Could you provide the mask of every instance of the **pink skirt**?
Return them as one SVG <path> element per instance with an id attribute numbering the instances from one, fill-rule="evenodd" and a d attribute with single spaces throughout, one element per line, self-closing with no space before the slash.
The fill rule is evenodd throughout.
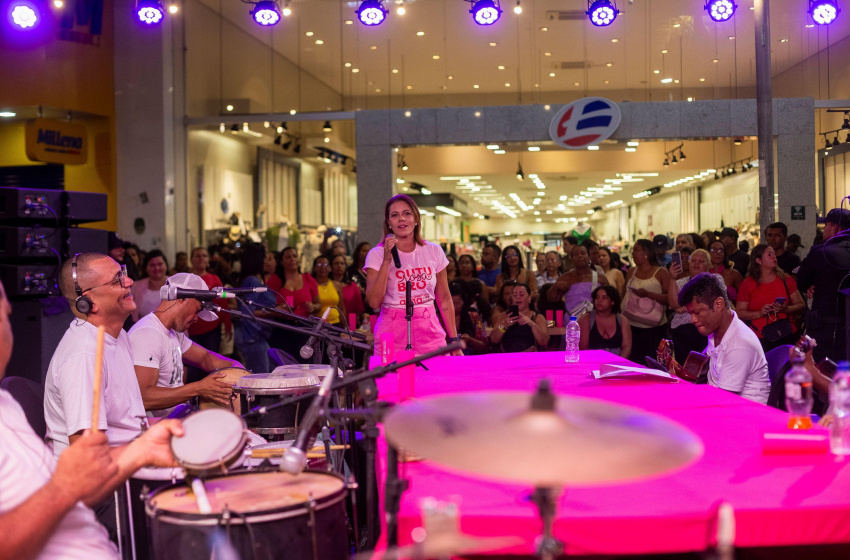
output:
<path id="1" fill-rule="evenodd" d="M 417 356 L 437 349 L 446 346 L 446 334 L 440 323 L 436 309 L 431 306 L 415 307 L 412 321 L 413 351 Z M 382 355 L 381 334 L 391 332 L 394 336 L 394 348 L 396 352 L 406 349 L 407 343 L 407 321 L 405 317 L 405 309 L 382 307 L 380 315 L 376 323 L 374 335 L 374 355 L 378 356 Z"/>

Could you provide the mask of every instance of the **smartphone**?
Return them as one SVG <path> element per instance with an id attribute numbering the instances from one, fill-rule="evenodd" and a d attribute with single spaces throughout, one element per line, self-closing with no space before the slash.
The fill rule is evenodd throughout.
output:
<path id="1" fill-rule="evenodd" d="M 780 306 L 785 304 L 787 300 L 786 297 L 777 297 L 774 303 L 777 305 L 781 305 Z"/>
<path id="2" fill-rule="evenodd" d="M 675 251 L 671 253 L 672 262 L 671 260 L 671 266 L 676 265 L 678 265 L 681 269 L 682 267 L 682 263 L 681 252 L 679 251 Z"/>
<path id="3" fill-rule="evenodd" d="M 519 314 L 518 306 L 516 305 L 510 305 L 508 309 L 508 315 L 513 316 L 518 316 Z"/>

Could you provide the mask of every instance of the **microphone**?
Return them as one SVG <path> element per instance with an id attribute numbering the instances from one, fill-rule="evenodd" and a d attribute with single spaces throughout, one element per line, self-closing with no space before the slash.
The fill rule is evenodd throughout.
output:
<path id="1" fill-rule="evenodd" d="M 307 463 L 306 450 L 314 430 L 323 410 L 329 404 L 331 393 L 331 386 L 335 375 L 327 375 L 323 381 L 318 393 L 314 398 L 303 419 L 300 424 L 300 428 L 294 444 L 285 451 L 280 464 L 280 470 L 296 476 L 305 470 Z"/>
<path id="2" fill-rule="evenodd" d="M 260 293 L 265 292 L 269 289 L 266 287 L 242 288 L 225 288 L 220 286 L 211 289 L 220 294 L 234 294 L 238 295 L 241 294 Z M 227 297 L 229 296 L 223 295 L 220 297 Z"/>
<path id="3" fill-rule="evenodd" d="M 394 264 L 397 269 L 401 269 L 401 265 L 399 253 L 396 245 L 391 250 L 392 255 Z"/>
<path id="4" fill-rule="evenodd" d="M 180 288 L 166 284 L 160 290 L 160 296 L 162 300 L 171 301 L 182 299 L 192 298 L 202 300 L 211 300 L 225 298 L 234 298 L 237 296 L 229 291 L 225 292 L 220 292 L 213 290 L 196 290 Z"/>
<path id="5" fill-rule="evenodd" d="M 314 352 L 313 346 L 318 338 L 313 333 L 308 339 L 304 346 L 300 350 L 300 356 L 304 359 L 310 359 Z M 313 331 L 317 334 L 321 329 L 326 321 L 330 311 L 330 307 L 328 307 L 322 317 L 320 322 Z"/>

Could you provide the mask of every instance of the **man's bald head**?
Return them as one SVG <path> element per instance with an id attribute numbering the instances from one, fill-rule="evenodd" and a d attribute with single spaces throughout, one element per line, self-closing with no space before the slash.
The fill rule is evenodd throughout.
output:
<path id="1" fill-rule="evenodd" d="M 109 279 L 101 280 L 103 272 L 95 267 L 95 263 L 103 259 L 112 260 L 109 256 L 98 253 L 82 253 L 77 256 L 76 261 L 76 265 L 77 283 L 82 291 L 103 283 Z M 62 265 L 60 272 L 59 285 L 62 295 L 73 302 L 77 297 L 73 277 L 72 265 L 74 261 L 73 257 L 66 260 Z"/>

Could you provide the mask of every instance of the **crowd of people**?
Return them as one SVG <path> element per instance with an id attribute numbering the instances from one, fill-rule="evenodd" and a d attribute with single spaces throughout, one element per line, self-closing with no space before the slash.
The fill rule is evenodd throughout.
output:
<path id="1" fill-rule="evenodd" d="M 405 278 L 414 276 L 416 306 L 431 302 L 421 321 L 434 325 L 433 336 L 452 331 L 466 344 L 466 354 L 563 349 L 563 336 L 550 334 L 551 327 L 574 316 L 580 319 L 583 349 L 605 349 L 639 363 L 655 355 L 661 339 L 672 339 L 677 362 L 683 362 L 691 351 L 704 351 L 709 341 L 698 330 L 678 296 L 689 279 L 703 272 L 721 277 L 731 307 L 758 339 L 763 351 L 794 342 L 806 330 L 820 334 L 819 355 L 843 355 L 843 307 L 831 302 L 845 273 L 826 265 L 817 247 L 850 225 L 850 211 L 836 209 L 820 220 L 825 226 L 805 263 L 796 253 L 802 242 L 780 221 L 767 226 L 761 243 L 749 250 L 733 228 L 635 240 L 627 255 L 588 238 L 581 242 L 567 234 L 557 249 L 541 250 L 534 257 L 534 271 L 527 269 L 519 246 L 488 243 L 481 248 L 479 265 L 473 253 L 449 254 L 411 231 L 408 241 L 403 222 L 394 231 L 387 220 L 385 229 L 390 241 L 382 240 L 374 247 L 364 240 L 349 255 L 344 241 L 336 240 L 315 259 L 310 271 L 301 271 L 298 251 L 290 246 L 279 252 L 266 251 L 261 245 L 199 247 L 176 255 L 174 269 L 160 250 L 143 251 L 134 245 L 116 243 L 109 254 L 126 267 L 137 307 L 126 326 L 141 319 L 160 306 L 159 291 L 171 275 L 187 272 L 199 276 L 210 289 L 219 286 L 250 287 L 267 286 L 271 293 L 251 295 L 252 301 L 304 316 L 328 314 L 327 322 L 347 328 L 369 330 L 369 315 L 380 315 L 382 307 L 404 310 L 403 294 L 391 302 L 387 285 L 396 284 L 403 292 Z M 239 358 L 253 371 L 268 371 L 268 348 L 280 348 L 296 359 L 305 337 L 224 316 L 210 321 L 200 319 L 188 329 L 189 339 L 206 348 Z M 431 292 L 426 275 L 393 269 L 392 281 L 380 273 L 396 242 L 408 249 L 423 248 L 413 268 L 430 267 L 445 273 L 445 288 L 436 278 Z M 452 313 L 434 312 L 439 294 L 452 303 Z M 370 297 L 370 270 L 380 282 Z M 406 220 L 417 223 L 418 208 Z M 270 311 L 252 310 L 256 315 L 271 316 Z M 393 329 L 406 329 L 402 319 Z M 396 200 L 409 209 L 412 202 Z M 380 330 L 391 323 L 378 321 Z"/>

